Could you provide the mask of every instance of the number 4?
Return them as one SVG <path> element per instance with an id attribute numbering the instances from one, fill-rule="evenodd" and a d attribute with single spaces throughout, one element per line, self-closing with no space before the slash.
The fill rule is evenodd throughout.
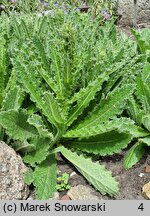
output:
<path id="1" fill-rule="evenodd" d="M 143 203 L 141 203 L 138 208 L 139 210 L 143 211 L 144 209 Z"/>

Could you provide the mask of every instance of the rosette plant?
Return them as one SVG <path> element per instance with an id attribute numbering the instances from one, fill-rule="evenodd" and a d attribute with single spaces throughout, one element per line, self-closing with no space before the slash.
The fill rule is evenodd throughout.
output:
<path id="1" fill-rule="evenodd" d="M 11 140 L 11 144 L 22 156 L 25 163 L 32 168 L 26 175 L 26 182 L 35 186 L 38 199 L 47 199 L 52 196 L 56 190 L 57 176 L 57 165 L 56 156 L 59 152 L 69 161 L 73 164 L 78 171 L 99 191 L 103 194 L 108 194 L 114 197 L 118 192 L 118 183 L 108 170 L 97 162 L 93 162 L 90 157 L 91 154 L 102 156 L 111 155 L 119 152 L 127 146 L 133 138 L 135 134 L 140 136 L 146 133 L 126 117 L 121 117 L 124 110 L 127 106 L 127 101 L 131 96 L 135 87 L 134 81 L 136 76 L 142 71 L 141 56 L 136 54 L 135 43 L 123 35 L 118 38 L 113 23 L 109 22 L 101 27 L 98 18 L 92 21 L 90 14 L 73 13 L 66 15 L 63 13 L 48 17 L 41 17 L 33 16 L 25 20 L 20 17 L 13 19 L 14 25 L 12 34 L 16 41 L 15 45 L 11 47 L 13 69 L 11 75 L 11 84 L 3 100 L 3 105 L 0 112 L 0 123 L 5 129 Z M 132 131 L 128 132 L 127 127 L 132 125 Z"/>

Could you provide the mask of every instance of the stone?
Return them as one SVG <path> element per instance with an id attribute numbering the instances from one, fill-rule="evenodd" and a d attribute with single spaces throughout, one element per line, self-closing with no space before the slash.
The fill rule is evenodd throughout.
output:
<path id="1" fill-rule="evenodd" d="M 143 178 L 141 177 L 144 177 L 144 173 L 140 173 L 139 176 L 139 177 Z"/>
<path id="2" fill-rule="evenodd" d="M 120 11 L 122 11 L 122 16 L 119 22 L 119 24 L 126 25 L 135 26 L 137 22 L 137 16 L 136 11 L 137 13 L 136 5 L 135 5 L 133 0 L 129 0 L 123 1 L 125 0 L 119 0 L 118 3 L 118 11 L 122 10 Z"/>
<path id="3" fill-rule="evenodd" d="M 147 165 L 145 169 L 146 174 L 147 173 L 150 173 L 150 165 Z"/>
<path id="4" fill-rule="evenodd" d="M 138 22 L 140 23 L 144 22 L 146 23 L 150 23 L 150 0 L 143 0 L 145 1 L 141 0 L 137 0 L 137 14 Z"/>
<path id="5" fill-rule="evenodd" d="M 26 199 L 29 193 L 27 185 L 24 182 L 24 178 L 23 176 L 26 171 L 27 168 L 26 167 L 23 163 L 21 158 L 11 147 L 4 143 L 5 142 L 0 141 L 0 200 L 18 200 L 22 199 L 22 200 Z"/>
<path id="6" fill-rule="evenodd" d="M 74 187 L 73 187 L 69 190 L 67 194 L 71 199 L 72 200 L 99 200 L 99 198 L 95 195 L 94 194 L 94 190 L 92 189 L 88 186 L 79 185 Z"/>
<path id="7" fill-rule="evenodd" d="M 127 1 L 122 0 L 118 0 L 118 11 L 122 11 L 122 16 L 119 22 L 119 24 L 125 25 L 129 25 L 133 27 L 136 26 L 141 23 L 150 23 L 150 0 L 125 0 Z"/>
<path id="8" fill-rule="evenodd" d="M 150 182 L 148 182 L 148 183 L 144 185 L 142 190 L 143 194 L 143 195 L 146 199 L 150 199 Z"/>
<path id="9" fill-rule="evenodd" d="M 73 172 L 70 174 L 70 178 L 78 174 L 75 172 Z"/>
<path id="10" fill-rule="evenodd" d="M 63 195 L 65 196 L 62 196 L 61 200 L 70 200 L 70 197 L 67 195 Z"/>

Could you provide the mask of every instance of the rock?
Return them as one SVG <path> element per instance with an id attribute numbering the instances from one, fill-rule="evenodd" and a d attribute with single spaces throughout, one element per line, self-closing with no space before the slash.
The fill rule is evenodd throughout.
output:
<path id="1" fill-rule="evenodd" d="M 78 174 L 75 172 L 73 172 L 70 174 L 70 178 Z"/>
<path id="2" fill-rule="evenodd" d="M 137 17 L 140 24 L 142 22 L 149 23 L 150 21 L 150 0 L 144 0 L 146 1 L 141 0 L 137 0 L 137 15 L 138 13 Z"/>
<path id="3" fill-rule="evenodd" d="M 70 200 L 70 197 L 68 195 L 64 195 L 61 199 L 62 200 Z"/>
<path id="4" fill-rule="evenodd" d="M 27 198 L 29 191 L 28 193 L 28 188 L 26 184 L 25 186 L 24 179 L 23 174 L 24 174 L 26 170 L 26 166 L 24 165 L 20 156 L 16 154 L 16 152 L 10 147 L 6 144 L 4 142 L 0 141 L 0 200 L 18 200 L 22 199 L 23 200 Z"/>
<path id="5" fill-rule="evenodd" d="M 122 10 L 122 16 L 119 22 L 120 24 L 133 26 L 137 26 L 137 24 L 145 22 L 145 23 L 149 23 L 150 21 L 150 15 L 149 17 L 150 11 L 150 1 L 148 0 L 142 1 L 144 0 L 125 0 L 127 1 L 122 0 L 118 0 L 118 11 Z"/>
<path id="6" fill-rule="evenodd" d="M 94 193 L 94 189 L 93 191 L 90 187 L 87 186 L 80 185 L 73 187 L 68 191 L 67 195 L 73 200 L 99 200 L 99 199 L 96 195 L 92 194 Z"/>
<path id="7" fill-rule="evenodd" d="M 144 173 L 140 173 L 139 176 L 139 177 L 143 178 L 141 177 L 144 177 Z"/>
<path id="8" fill-rule="evenodd" d="M 150 165 L 147 165 L 145 169 L 146 174 L 147 173 L 150 173 Z"/>
<path id="9" fill-rule="evenodd" d="M 143 190 L 143 195 L 146 199 L 150 199 L 150 182 L 146 184 L 143 186 L 142 192 Z"/>

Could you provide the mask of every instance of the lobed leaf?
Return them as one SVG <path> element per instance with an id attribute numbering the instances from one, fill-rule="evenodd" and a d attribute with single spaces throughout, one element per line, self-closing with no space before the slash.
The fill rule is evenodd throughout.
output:
<path id="1" fill-rule="evenodd" d="M 32 66 L 28 65 L 28 67 L 21 65 L 17 60 L 16 65 L 18 70 L 19 68 L 20 77 L 21 81 L 25 87 L 25 91 L 31 94 L 31 100 L 35 102 L 38 108 L 40 108 L 43 112 L 43 114 L 47 117 L 51 124 L 52 124 L 59 127 L 62 122 L 63 124 L 63 121 L 60 114 L 58 112 L 58 108 L 57 104 L 55 100 L 50 92 L 48 94 L 45 90 L 43 93 L 43 89 L 39 87 L 38 89 L 38 84 L 34 75 L 34 72 Z M 30 70 L 30 75 L 29 73 Z"/>
<path id="2" fill-rule="evenodd" d="M 61 148 L 61 152 L 66 159 L 70 161 L 85 178 L 99 191 L 104 195 L 107 193 L 108 194 L 111 196 L 118 194 L 118 184 L 115 179 L 111 176 L 111 172 L 107 171 L 104 167 L 105 166 L 98 164 L 100 163 L 94 163 L 89 159 L 86 158 L 82 155 L 78 156 L 77 154 L 72 152 L 66 148 L 62 147 Z"/>
<path id="3" fill-rule="evenodd" d="M 50 138 L 40 137 L 42 138 L 37 138 L 32 140 L 30 143 L 34 145 L 36 149 L 34 150 L 36 151 L 33 151 L 27 154 L 23 157 L 24 162 L 29 164 L 34 167 L 37 164 L 39 164 L 46 159 L 47 155 L 48 157 L 50 147 L 52 147 L 52 140 Z"/>
<path id="4" fill-rule="evenodd" d="M 148 44 L 150 41 L 149 33 L 150 33 L 149 29 L 142 30 L 144 31 L 141 33 L 139 33 L 133 29 L 131 29 L 131 32 L 134 36 L 137 42 L 140 49 L 141 54 L 142 53 L 146 53 L 146 51 L 150 49 L 149 44 Z M 149 40 L 147 40 L 148 38 L 149 36 Z"/>
<path id="5" fill-rule="evenodd" d="M 36 191 L 37 199 L 44 200 L 46 200 L 53 196 L 53 195 L 56 190 L 57 175 L 56 162 L 55 154 L 51 154 L 46 160 L 36 167 L 34 172 L 33 175 L 34 180 L 33 181 L 34 186 L 36 186 Z"/>
<path id="6" fill-rule="evenodd" d="M 32 184 L 34 179 L 33 178 L 33 170 L 31 168 L 27 168 L 29 169 L 25 172 L 24 177 L 24 182 L 28 185 Z"/>
<path id="7" fill-rule="evenodd" d="M 134 165 L 141 159 L 145 152 L 145 146 L 143 145 L 139 142 L 138 142 L 132 146 L 125 156 L 123 161 L 123 165 L 125 169 L 129 169 L 130 168 Z"/>
<path id="8" fill-rule="evenodd" d="M 90 129 L 96 125 L 102 124 L 103 122 L 108 121 L 108 120 L 113 118 L 118 114 L 122 113 L 123 109 L 124 105 L 125 107 L 125 102 L 133 90 L 132 85 L 129 85 L 129 84 L 120 88 L 109 94 L 108 98 L 103 100 L 102 103 L 100 103 L 97 109 L 88 117 L 82 122 L 78 124 L 78 125 L 72 132 L 74 131 L 74 134 L 79 133 L 83 133 L 83 131 L 90 131 Z"/>
<path id="9" fill-rule="evenodd" d="M 126 85 L 122 87 L 117 89 L 117 90 L 109 94 L 108 98 L 107 98 L 100 103 L 99 108 L 88 118 L 82 123 L 77 126 L 77 129 L 80 129 L 86 127 L 86 128 L 90 126 L 94 125 L 97 123 L 104 122 L 107 120 L 112 118 L 116 116 L 116 115 L 121 113 L 123 108 L 125 104 L 125 102 L 127 98 L 132 92 L 132 86 L 130 85 Z"/>
<path id="10" fill-rule="evenodd" d="M 148 137 L 140 138 L 139 141 L 140 143 L 144 143 L 145 145 L 150 146 L 150 136 L 146 136 Z"/>
<path id="11" fill-rule="evenodd" d="M 10 110 L 6 111 L 1 111 L 0 114 L 0 123 L 6 130 L 9 136 L 13 138 L 14 139 L 18 140 L 23 141 L 29 138 L 33 137 L 38 136 L 38 132 L 36 128 L 31 125 L 27 122 L 29 116 L 26 110 L 18 110 L 20 111 L 13 110 Z"/>
<path id="12" fill-rule="evenodd" d="M 150 88 L 142 78 L 140 75 L 138 78 L 137 76 L 136 87 L 136 93 L 138 98 L 139 98 L 143 108 L 145 112 L 145 113 L 150 112 L 150 96 L 149 91 L 150 93 Z"/>
<path id="13" fill-rule="evenodd" d="M 64 120 L 63 120 L 59 111 L 59 108 L 55 98 L 53 96 L 50 92 L 45 92 L 43 96 L 45 101 L 45 102 L 49 108 L 49 112 L 51 116 L 51 120 L 53 123 L 53 124 L 57 126 L 57 125 L 61 125 L 64 124 Z"/>
<path id="14" fill-rule="evenodd" d="M 132 138 L 132 136 L 128 134 L 123 133 L 119 133 L 116 131 L 111 131 L 106 133 L 105 133 L 92 137 L 88 137 L 83 139 L 75 140 L 77 141 L 72 141 L 66 144 L 66 145 L 68 148 L 72 148 L 80 150 L 83 152 L 85 152 L 93 154 L 102 155 L 100 156 L 112 155 L 116 153 L 119 153 L 122 149 L 126 148 L 129 143 L 131 142 Z"/>
<path id="15" fill-rule="evenodd" d="M 70 126 L 73 122 L 83 111 L 89 104 L 91 100 L 93 100 L 95 97 L 96 92 L 101 90 L 103 82 L 107 80 L 108 80 L 108 75 L 104 73 L 105 74 L 100 75 L 95 81 L 90 83 L 86 88 L 82 89 L 77 93 L 75 94 L 71 100 L 71 102 L 73 102 L 77 101 L 77 105 L 72 109 L 71 115 L 68 120 L 67 122 L 67 126 Z"/>
<path id="16" fill-rule="evenodd" d="M 141 125 L 142 121 L 142 117 L 144 113 L 144 111 L 142 110 L 140 105 L 137 100 L 133 97 L 131 97 L 129 101 L 128 99 L 127 106 L 127 110 L 129 117 L 135 121 L 137 125 Z"/>
<path id="17" fill-rule="evenodd" d="M 17 151 L 24 153 L 28 153 L 34 151 L 36 148 L 34 144 L 30 143 L 26 140 L 22 141 L 17 140 L 17 142 L 16 140 L 14 144 L 13 142 L 13 147 L 17 153 Z"/>
<path id="18" fill-rule="evenodd" d="M 114 130 L 116 130 L 121 133 L 126 133 L 132 135 L 132 137 L 143 137 L 148 135 L 149 133 L 149 132 L 142 128 L 136 125 L 134 121 L 129 118 L 123 117 L 119 117 L 121 118 L 115 118 L 111 120 L 109 120 L 103 123 L 98 123 L 93 126 L 79 130 L 74 129 L 74 130 L 67 131 L 63 136 L 63 137 L 68 138 L 75 138 L 79 137 L 82 138 L 87 137 L 94 136 L 108 132 Z"/>
<path id="19" fill-rule="evenodd" d="M 37 51 L 38 51 L 37 54 L 43 64 L 39 64 L 39 59 L 37 59 L 35 60 L 37 64 L 37 68 L 40 74 L 43 78 L 45 81 L 54 92 L 56 93 L 58 92 L 58 88 L 56 84 L 52 78 L 52 74 L 48 60 L 43 46 L 40 40 L 37 36 L 35 36 L 34 41 Z"/>
<path id="20" fill-rule="evenodd" d="M 21 106 L 23 99 L 23 94 L 24 96 L 23 92 L 19 86 L 16 86 L 14 87 L 9 90 L 8 91 L 5 96 L 2 103 L 2 109 L 5 110 L 9 110 L 11 109 L 18 110 Z"/>
<path id="21" fill-rule="evenodd" d="M 150 85 L 150 63 L 149 62 L 145 62 L 147 63 L 144 65 L 143 73 L 142 71 L 142 77 L 144 81 L 144 82 L 148 84 L 149 87 Z"/>
<path id="22" fill-rule="evenodd" d="M 33 115 L 29 117 L 27 121 L 28 121 L 30 125 L 32 125 L 37 129 L 40 136 L 41 137 L 47 137 L 53 140 L 54 138 L 52 133 L 48 130 L 44 124 L 41 116 L 36 114 L 31 114 Z"/>

